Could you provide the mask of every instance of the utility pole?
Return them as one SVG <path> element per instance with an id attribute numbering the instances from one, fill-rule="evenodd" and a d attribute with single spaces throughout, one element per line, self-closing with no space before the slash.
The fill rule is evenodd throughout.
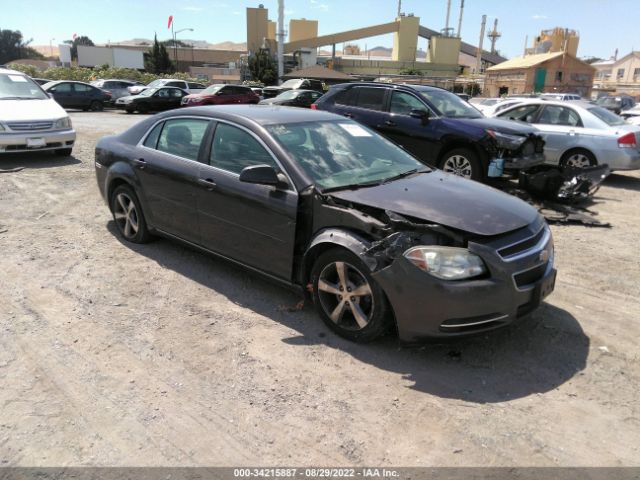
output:
<path id="1" fill-rule="evenodd" d="M 277 44 L 277 52 L 278 74 L 278 84 L 282 83 L 281 82 L 281 78 L 284 73 L 284 62 L 283 58 L 284 52 L 284 39 L 285 35 L 284 30 L 284 0 L 278 0 L 278 21 Z"/>
<path id="2" fill-rule="evenodd" d="M 398 4 L 397 17 L 400 17 L 401 12 L 401 8 L 402 0 L 398 0 Z"/>
<path id="3" fill-rule="evenodd" d="M 491 41 L 491 53 L 496 53 L 495 46 L 497 39 L 501 37 L 501 35 L 497 30 L 498 21 L 497 17 L 494 21 L 494 23 L 493 30 L 488 33 L 487 36 Z"/>
<path id="4" fill-rule="evenodd" d="M 483 40 L 485 32 L 486 20 L 487 16 L 483 14 L 482 19 L 481 28 L 478 49 L 477 47 L 476 68 L 476 74 L 480 75 L 481 71 L 482 57 L 482 52 Z"/>
<path id="5" fill-rule="evenodd" d="M 460 5 L 460 9 L 458 25 L 457 33 L 457 37 L 461 38 L 461 29 L 463 16 L 464 6 L 464 0 L 461 0 Z"/>

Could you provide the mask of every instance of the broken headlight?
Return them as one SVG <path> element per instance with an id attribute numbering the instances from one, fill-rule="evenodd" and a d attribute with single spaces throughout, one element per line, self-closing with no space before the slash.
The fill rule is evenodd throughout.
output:
<path id="1" fill-rule="evenodd" d="M 471 278 L 484 274 L 487 270 L 481 258 L 476 255 L 471 253 L 466 249 L 462 248 L 438 246 L 419 246 L 408 249 L 403 256 L 420 269 L 438 278 L 445 280 L 458 280 Z"/>
<path id="2" fill-rule="evenodd" d="M 526 136 L 522 136 L 507 134 L 488 129 L 486 131 L 488 135 L 492 137 L 497 143 L 499 148 L 503 148 L 509 150 L 516 150 L 522 146 L 526 142 L 527 138 Z"/>

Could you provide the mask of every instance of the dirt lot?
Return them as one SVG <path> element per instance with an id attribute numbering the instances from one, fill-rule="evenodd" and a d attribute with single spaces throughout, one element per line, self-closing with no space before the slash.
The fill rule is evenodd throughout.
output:
<path id="1" fill-rule="evenodd" d="M 119 242 L 109 213 L 96 188 L 93 167 L 93 148 L 98 137 L 121 131 L 142 117 L 105 112 L 71 114 L 80 137 L 73 158 L 61 159 L 48 154 L 1 156 L 0 169 L 25 167 L 21 172 L 0 174 L 0 448 L 2 466 L 119 465 L 379 465 L 400 466 L 509 465 L 532 466 L 572 465 L 599 466 L 636 465 L 640 463 L 639 359 L 640 299 L 640 173 L 612 174 L 598 194 L 593 208 L 612 229 L 553 225 L 559 274 L 555 292 L 530 320 L 518 328 L 467 341 L 416 348 L 401 347 L 393 337 L 371 345 L 354 345 L 331 334 L 311 310 L 289 311 L 299 297 L 231 265 L 164 240 L 138 247 Z"/>

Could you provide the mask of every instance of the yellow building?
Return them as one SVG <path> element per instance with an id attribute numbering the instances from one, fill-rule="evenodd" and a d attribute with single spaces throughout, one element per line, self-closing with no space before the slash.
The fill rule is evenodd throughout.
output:
<path id="1" fill-rule="evenodd" d="M 539 36 L 535 38 L 533 48 L 528 50 L 527 53 L 537 54 L 546 53 L 565 52 L 575 57 L 577 56 L 579 37 L 577 31 L 559 27 L 541 31 Z"/>
<path id="2" fill-rule="evenodd" d="M 247 39 L 247 50 L 250 52 L 256 52 L 261 48 L 265 40 L 270 38 L 269 33 L 268 10 L 261 5 L 257 8 L 247 8 L 246 11 Z"/>
<path id="3" fill-rule="evenodd" d="M 289 23 L 289 42 L 291 42 L 314 38 L 318 36 L 318 20 L 309 20 L 302 18 L 304 19 L 292 19 Z"/>

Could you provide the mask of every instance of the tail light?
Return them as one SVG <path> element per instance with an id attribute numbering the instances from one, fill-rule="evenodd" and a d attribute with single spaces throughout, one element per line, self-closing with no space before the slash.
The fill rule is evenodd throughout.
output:
<path id="1" fill-rule="evenodd" d="M 311 104 L 310 107 L 312 110 L 317 110 L 317 106 L 314 102 L 314 104 Z"/>
<path id="2" fill-rule="evenodd" d="M 623 136 L 618 139 L 618 146 L 621 148 L 636 148 L 637 146 L 636 138 L 635 134 L 631 132 Z"/>

